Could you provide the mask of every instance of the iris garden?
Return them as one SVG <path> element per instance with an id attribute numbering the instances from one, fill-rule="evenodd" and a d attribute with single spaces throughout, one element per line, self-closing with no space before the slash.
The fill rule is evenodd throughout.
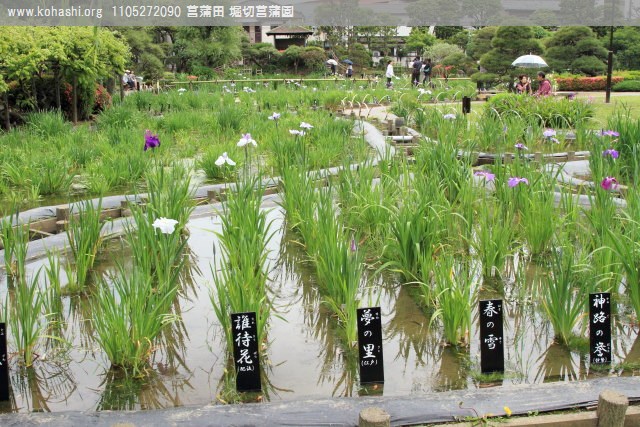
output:
<path id="1" fill-rule="evenodd" d="M 120 409 L 164 407 L 188 403 L 230 402 L 371 393 L 358 386 L 356 308 L 377 305 L 382 307 L 387 378 L 383 393 L 395 395 L 470 387 L 489 381 L 512 383 L 566 380 L 632 373 L 640 360 L 637 337 L 640 308 L 640 200 L 638 196 L 640 121 L 621 108 L 605 124 L 592 121 L 593 106 L 583 100 L 543 100 L 544 105 L 516 105 L 518 99 L 499 99 L 462 116 L 455 101 L 475 91 L 465 84 L 443 85 L 427 92 L 404 88 L 392 91 L 369 84 L 344 86 L 283 83 L 248 88 L 216 87 L 157 94 L 135 93 L 101 114 L 93 124 L 72 128 L 56 113 L 34 114 L 24 128 L 0 135 L 3 255 L 2 313 L 9 325 L 12 374 L 16 406 L 22 409 Z M 65 228 L 69 250 L 49 250 L 35 261 L 27 256 L 31 237 L 27 227 L 12 227 L 15 211 L 82 199 Z M 261 394 L 235 393 L 230 314 L 249 311 L 256 312 L 263 376 Z M 495 297 L 505 301 L 506 373 L 490 380 L 479 373 L 477 301 Z M 588 365 L 587 296 L 594 292 L 611 292 L 614 300 L 613 365 L 604 369 Z M 366 145 L 365 134 L 354 132 L 354 120 L 373 121 L 380 104 L 420 133 L 410 150 L 379 155 Z M 559 171 L 532 154 L 563 152 L 588 151 L 589 171 L 578 186 L 559 179 Z M 143 203 L 127 205 L 130 214 L 116 231 L 101 215 L 103 196 L 146 192 Z M 197 186 L 217 182 L 223 195 L 205 211 L 194 198 Z M 340 117 L 339 110 L 355 110 L 363 119 Z M 59 403 L 87 393 L 84 403 Z M 492 162 L 479 162 L 480 152 L 493 154 Z"/>

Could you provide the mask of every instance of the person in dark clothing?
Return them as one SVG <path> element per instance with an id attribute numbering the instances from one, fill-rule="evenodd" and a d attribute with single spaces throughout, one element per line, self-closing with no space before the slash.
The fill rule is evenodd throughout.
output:
<path id="1" fill-rule="evenodd" d="M 420 81 L 420 73 L 422 66 L 422 62 L 419 57 L 416 57 L 413 63 L 412 68 L 413 66 L 412 73 L 412 82 L 414 86 L 415 86 L 419 85 Z"/>
<path id="2" fill-rule="evenodd" d="M 431 77 L 432 69 L 431 59 L 428 58 L 424 63 L 422 69 L 422 71 L 424 75 L 423 85 L 425 85 L 431 81 Z"/>

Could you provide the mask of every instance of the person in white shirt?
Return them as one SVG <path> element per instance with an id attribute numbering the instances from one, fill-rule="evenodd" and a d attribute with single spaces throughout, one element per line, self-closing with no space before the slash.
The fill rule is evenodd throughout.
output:
<path id="1" fill-rule="evenodd" d="M 389 88 L 392 86 L 392 78 L 396 77 L 397 78 L 394 73 L 393 62 L 394 61 L 390 60 L 388 62 L 386 73 L 387 82 L 386 87 Z"/>

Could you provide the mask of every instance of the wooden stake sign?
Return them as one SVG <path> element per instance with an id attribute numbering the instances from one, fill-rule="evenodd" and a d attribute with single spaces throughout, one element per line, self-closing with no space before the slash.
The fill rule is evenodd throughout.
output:
<path id="1" fill-rule="evenodd" d="M 249 312 L 247 313 L 237 313 L 231 314 L 232 329 L 234 338 L 233 344 L 234 350 L 234 360 L 236 372 L 236 389 L 240 392 L 261 390 L 261 386 L 257 329 L 256 312 Z"/>
<path id="2" fill-rule="evenodd" d="M 6 333 L 6 323 L 0 323 L 0 401 L 7 401 L 10 399 L 9 392 L 9 386 L 10 378 L 9 380 L 8 360 L 7 356 Z"/>
<path id="3" fill-rule="evenodd" d="M 481 373 L 504 372 L 504 347 L 503 324 L 503 304 L 502 300 L 484 300 L 479 302 L 480 333 L 481 355 Z"/>
<path id="4" fill-rule="evenodd" d="M 462 98 L 462 113 L 465 114 L 469 114 L 471 111 L 471 98 L 466 96 Z"/>
<path id="5" fill-rule="evenodd" d="M 362 308 L 357 310 L 358 334 L 359 356 L 360 383 L 384 383 L 384 371 L 382 341 L 382 332 L 380 307 L 373 307 L 371 308 Z"/>
<path id="6" fill-rule="evenodd" d="M 611 354 L 611 312 L 610 293 L 596 293 L 589 295 L 589 301 L 590 307 L 589 311 L 590 349 L 590 360 L 592 364 L 598 364 L 603 365 L 612 363 Z"/>

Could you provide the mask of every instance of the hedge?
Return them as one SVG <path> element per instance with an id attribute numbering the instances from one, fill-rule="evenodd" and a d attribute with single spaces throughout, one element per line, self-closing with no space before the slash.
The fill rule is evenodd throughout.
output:
<path id="1" fill-rule="evenodd" d="M 556 77 L 555 82 L 559 91 L 589 91 L 606 90 L 606 76 L 599 76 L 597 77 Z M 612 85 L 622 82 L 625 78 L 616 76 L 612 78 Z"/>
<path id="2" fill-rule="evenodd" d="M 586 119 L 593 117 L 594 113 L 594 109 L 592 105 L 586 101 L 578 100 L 559 99 L 554 97 L 538 97 L 508 93 L 501 93 L 490 98 L 486 104 L 484 113 L 489 116 L 494 118 L 525 117 L 533 119 L 541 126 L 556 128 L 572 128 Z"/>
<path id="3" fill-rule="evenodd" d="M 619 83 L 615 84 L 612 88 L 613 91 L 620 92 L 635 92 L 639 91 L 640 93 L 640 81 L 636 80 L 626 80 Z"/>

